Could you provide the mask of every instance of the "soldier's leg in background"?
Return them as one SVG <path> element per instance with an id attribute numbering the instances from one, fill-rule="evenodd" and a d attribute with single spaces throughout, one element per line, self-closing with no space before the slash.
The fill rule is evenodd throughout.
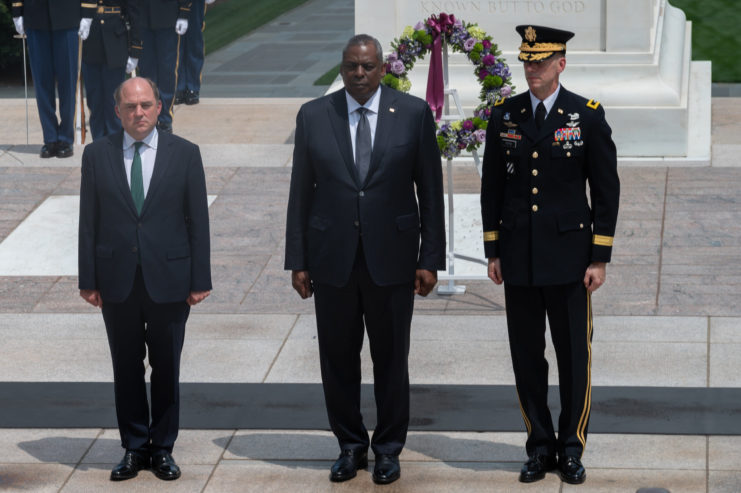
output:
<path id="1" fill-rule="evenodd" d="M 175 29 L 167 29 L 153 30 L 156 45 L 157 44 L 158 49 L 157 56 L 158 60 L 157 71 L 157 81 L 161 96 L 163 106 L 159 116 L 159 123 L 172 126 L 174 96 L 177 82 L 179 39 Z"/>
<path id="2" fill-rule="evenodd" d="M 38 111 L 43 133 L 44 143 L 48 145 L 53 144 L 58 140 L 58 122 L 56 114 L 55 85 L 54 67 L 51 59 L 53 51 L 52 44 L 52 34 L 48 31 L 32 29 L 26 29 L 27 35 L 30 65 L 33 81 Z"/>
<path id="3" fill-rule="evenodd" d="M 104 66 L 100 64 L 90 64 L 82 62 L 82 71 L 89 114 L 90 130 L 94 141 L 105 135 L 104 99 L 104 88 L 102 82 L 101 70 Z"/>
<path id="4" fill-rule="evenodd" d="M 70 144 L 74 143 L 75 115 L 75 106 L 76 100 L 75 93 L 77 84 L 78 48 L 78 34 L 76 29 L 53 31 L 52 35 L 53 41 L 53 60 L 57 83 L 57 89 L 59 96 L 59 106 L 60 120 L 58 141 Z"/>

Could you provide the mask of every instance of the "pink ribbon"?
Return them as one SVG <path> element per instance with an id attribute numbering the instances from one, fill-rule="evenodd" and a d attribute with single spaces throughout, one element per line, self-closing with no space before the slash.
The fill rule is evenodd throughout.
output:
<path id="1" fill-rule="evenodd" d="M 435 116 L 436 121 L 441 120 L 444 103 L 444 87 L 442 57 L 442 42 L 444 33 L 452 29 L 455 19 L 454 15 L 448 15 L 445 13 L 441 13 L 439 18 L 434 15 L 428 19 L 427 24 L 432 30 L 433 39 L 427 85 L 426 99 Z"/>

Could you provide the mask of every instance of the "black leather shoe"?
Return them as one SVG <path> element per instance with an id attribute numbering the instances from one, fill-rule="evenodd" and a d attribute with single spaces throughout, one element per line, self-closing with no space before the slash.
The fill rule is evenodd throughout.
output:
<path id="1" fill-rule="evenodd" d="M 346 481 L 355 477 L 358 469 L 366 469 L 368 465 L 367 452 L 363 451 L 343 450 L 340 455 L 331 468 L 329 479 L 333 482 L 341 482 Z"/>
<path id="2" fill-rule="evenodd" d="M 377 484 L 389 484 L 400 478 L 400 466 L 398 456 L 380 454 L 375 457 L 375 464 L 372 476 L 373 481 Z"/>
<path id="3" fill-rule="evenodd" d="M 159 121 L 156 125 L 159 132 L 162 132 L 172 134 L 173 132 L 172 125 L 166 123 L 160 122 Z"/>
<path id="4" fill-rule="evenodd" d="M 49 143 L 51 144 L 47 144 L 43 145 L 40 151 L 40 157 L 43 158 L 50 158 L 56 156 L 56 143 Z"/>
<path id="5" fill-rule="evenodd" d="M 174 104 L 176 105 L 183 104 L 185 101 L 185 91 L 177 91 L 174 98 Z"/>
<path id="6" fill-rule="evenodd" d="M 185 93 L 184 100 L 186 105 L 194 105 L 199 103 L 199 92 L 197 91 L 187 90 Z"/>
<path id="7" fill-rule="evenodd" d="M 73 156 L 73 148 L 72 144 L 67 143 L 63 142 L 56 142 L 56 156 L 59 158 L 65 158 Z"/>
<path id="8" fill-rule="evenodd" d="M 127 450 L 122 460 L 112 471 L 110 477 L 110 481 L 120 481 L 130 479 L 136 477 L 139 471 L 150 467 L 150 459 L 149 455 L 131 450 Z"/>
<path id="9" fill-rule="evenodd" d="M 546 473 L 555 469 L 557 465 L 556 456 L 536 455 L 532 455 L 523 466 L 520 473 L 519 481 L 525 483 L 535 482 L 544 478 Z"/>
<path id="10" fill-rule="evenodd" d="M 159 452 L 152 455 L 152 470 L 157 477 L 162 480 L 176 480 L 181 476 L 181 472 L 170 453 L 166 452 Z"/>
<path id="11" fill-rule="evenodd" d="M 560 459 L 558 466 L 562 481 L 571 484 L 583 484 L 586 478 L 586 472 L 584 467 L 578 458 L 570 456 L 567 456 Z"/>

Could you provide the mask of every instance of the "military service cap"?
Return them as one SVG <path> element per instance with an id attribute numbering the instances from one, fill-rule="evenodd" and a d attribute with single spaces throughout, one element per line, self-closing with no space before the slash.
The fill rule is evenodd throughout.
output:
<path id="1" fill-rule="evenodd" d="M 566 51 L 566 42 L 574 36 L 574 33 L 563 30 L 541 26 L 531 25 L 520 25 L 515 28 L 522 38 L 522 42 L 518 59 L 524 62 L 540 62 L 552 56 L 554 53 Z"/>

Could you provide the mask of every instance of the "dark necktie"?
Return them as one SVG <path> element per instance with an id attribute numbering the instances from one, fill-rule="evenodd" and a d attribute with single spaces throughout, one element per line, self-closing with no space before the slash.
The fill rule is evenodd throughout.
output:
<path id="1" fill-rule="evenodd" d="M 358 172 L 359 177 L 361 184 L 365 181 L 370 165 L 372 145 L 371 144 L 371 134 L 370 125 L 366 113 L 368 108 L 361 107 L 356 110 L 359 115 L 359 119 L 356 131 L 355 148 L 355 162 Z"/>
<path id="2" fill-rule="evenodd" d="M 542 126 L 546 117 L 546 110 L 544 105 L 542 101 L 540 101 L 536 108 L 535 120 L 537 128 L 541 129 Z"/>
<path id="3" fill-rule="evenodd" d="M 140 214 L 144 201 L 144 192 L 142 170 L 142 162 L 139 150 L 143 143 L 144 142 L 134 142 L 135 150 L 131 168 L 131 194 L 138 214 Z"/>

